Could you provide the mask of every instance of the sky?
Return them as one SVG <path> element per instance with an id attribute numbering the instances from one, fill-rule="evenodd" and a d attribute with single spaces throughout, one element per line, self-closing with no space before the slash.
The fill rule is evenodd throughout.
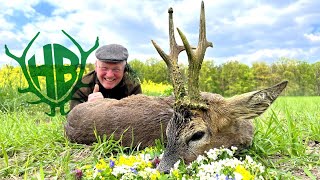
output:
<path id="1" fill-rule="evenodd" d="M 6 55 L 4 46 L 7 45 L 11 53 L 19 57 L 33 37 L 40 31 L 39 35 L 27 53 L 27 60 L 34 55 L 39 63 L 43 60 L 42 47 L 47 44 L 60 44 L 68 48 L 80 56 L 79 52 L 76 47 L 60 30 L 64 30 L 78 42 L 84 50 L 89 50 L 94 44 L 97 37 L 99 37 L 100 46 L 107 44 L 121 44 L 129 50 L 129 62 L 134 59 L 144 61 L 151 58 L 161 59 L 151 42 L 153 39 L 165 52 L 169 53 L 168 24 L 168 8 L 173 7 L 173 14 L 174 26 L 179 28 L 186 36 L 191 45 L 197 46 L 198 42 L 199 24 L 201 1 L 197 0 L 90 0 L 83 1 L 75 0 L 30 0 L 26 1 L 16 0 L 0 0 L 0 66 L 6 64 L 16 65 L 15 61 Z M 206 21 L 207 40 L 213 43 L 213 48 L 208 48 L 205 55 L 205 60 L 214 61 L 215 65 L 234 60 L 250 65 L 254 62 L 260 61 L 272 63 L 283 57 L 305 61 L 312 63 L 320 61 L 320 0 L 314 0 L 272 0 L 204 0 Z M 186 63 L 186 53 L 182 52 L 179 57 L 179 62 Z M 95 62 L 94 51 L 89 57 L 87 62 Z M 177 32 L 175 35 L 177 43 L 183 45 Z"/>

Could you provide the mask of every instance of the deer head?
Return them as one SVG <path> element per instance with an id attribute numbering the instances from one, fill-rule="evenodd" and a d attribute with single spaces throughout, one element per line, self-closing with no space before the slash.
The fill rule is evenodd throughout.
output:
<path id="1" fill-rule="evenodd" d="M 172 19 L 173 10 L 169 7 L 169 30 L 170 54 L 168 55 L 152 40 L 154 46 L 167 65 L 170 73 L 173 85 L 175 98 L 174 111 L 173 115 L 168 124 L 166 129 L 167 143 L 163 158 L 158 167 L 159 171 L 169 172 L 174 163 L 182 158 L 186 163 L 196 160 L 197 156 L 214 147 L 247 146 L 251 144 L 253 135 L 253 129 L 251 120 L 264 112 L 279 95 L 286 86 L 287 80 L 281 83 L 266 89 L 245 94 L 228 99 L 224 99 L 221 95 L 209 93 L 200 93 L 199 88 L 199 74 L 207 47 L 212 47 L 212 43 L 207 41 L 206 37 L 205 18 L 204 4 L 202 1 L 201 8 L 198 46 L 194 48 L 190 45 L 184 34 L 177 27 L 177 30 L 182 40 L 184 46 L 177 45 L 174 35 L 173 18 Z M 178 65 L 178 54 L 185 49 L 188 57 L 188 77 L 187 92 L 185 89 L 184 83 Z"/>

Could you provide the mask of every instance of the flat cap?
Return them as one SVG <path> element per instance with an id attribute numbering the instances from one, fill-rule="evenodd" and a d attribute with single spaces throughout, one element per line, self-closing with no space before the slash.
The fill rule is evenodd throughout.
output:
<path id="1" fill-rule="evenodd" d="M 97 49 L 96 53 L 95 54 L 97 59 L 103 61 L 113 62 L 122 61 L 126 61 L 128 58 L 128 52 L 126 48 L 124 46 L 116 44 L 111 44 L 109 45 L 105 45 Z"/>

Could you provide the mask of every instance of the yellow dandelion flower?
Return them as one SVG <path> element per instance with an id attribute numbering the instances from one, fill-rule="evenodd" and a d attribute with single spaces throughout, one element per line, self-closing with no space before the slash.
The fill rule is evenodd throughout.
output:
<path id="1" fill-rule="evenodd" d="M 147 163 L 142 161 L 138 164 L 138 168 L 139 170 L 143 170 L 147 167 Z"/>
<path id="2" fill-rule="evenodd" d="M 153 180 L 157 180 L 160 176 L 160 172 L 158 171 L 156 171 L 150 175 L 150 179 Z"/>
<path id="3" fill-rule="evenodd" d="M 107 168 L 107 166 L 106 162 L 102 159 L 100 159 L 98 163 L 97 163 L 95 167 L 99 170 L 103 170 Z"/>
<path id="4" fill-rule="evenodd" d="M 133 156 L 120 156 L 119 160 L 116 162 L 116 164 L 121 166 L 122 165 L 134 166 L 132 165 L 137 162 L 136 158 Z"/>
<path id="5" fill-rule="evenodd" d="M 179 170 L 176 169 L 172 171 L 173 176 L 177 178 L 181 177 L 180 176 Z"/>
<path id="6" fill-rule="evenodd" d="M 147 162 L 147 167 L 148 167 L 152 168 L 153 166 L 152 162 L 150 161 Z"/>
<path id="7" fill-rule="evenodd" d="M 92 171 L 94 170 L 89 170 L 85 171 L 85 177 L 88 178 L 92 178 L 94 172 Z"/>
<path id="8" fill-rule="evenodd" d="M 251 173 L 242 166 L 241 165 L 237 165 L 235 169 L 235 173 L 236 172 L 242 175 L 243 179 L 244 180 L 253 180 L 254 178 L 255 177 L 251 175 Z"/>

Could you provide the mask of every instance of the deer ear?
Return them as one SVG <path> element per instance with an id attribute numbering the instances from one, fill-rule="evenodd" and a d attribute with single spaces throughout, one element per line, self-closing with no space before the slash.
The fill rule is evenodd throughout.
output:
<path id="1" fill-rule="evenodd" d="M 264 112 L 274 101 L 277 98 L 287 85 L 288 81 L 284 81 L 280 83 L 271 87 L 261 90 L 247 93 L 237 96 L 235 96 L 227 100 L 227 103 L 230 108 L 232 119 L 236 118 L 237 119 L 252 119 L 258 116 Z"/>

